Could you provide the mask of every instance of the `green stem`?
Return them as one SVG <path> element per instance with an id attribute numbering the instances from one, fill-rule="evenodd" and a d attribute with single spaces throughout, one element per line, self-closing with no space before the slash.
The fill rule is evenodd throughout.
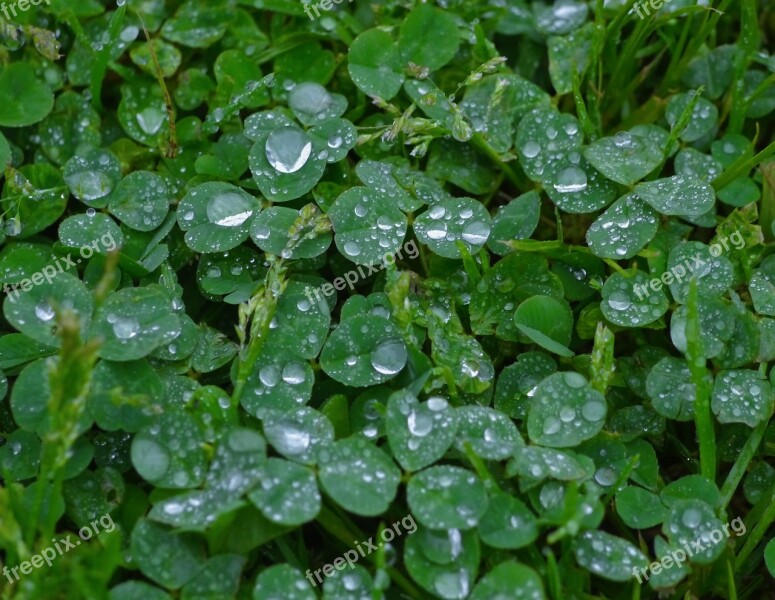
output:
<path id="1" fill-rule="evenodd" d="M 353 543 L 364 539 L 364 534 L 354 534 L 338 516 L 325 506 L 323 506 L 316 520 L 327 532 L 343 543 L 346 547 L 351 548 Z M 404 575 L 394 568 L 390 567 L 388 570 L 391 580 L 398 584 L 401 589 L 412 598 L 416 600 L 422 600 L 424 596 Z M 366 554 L 365 559 L 369 562 L 376 562 L 376 557 Z"/>
<path id="2" fill-rule="evenodd" d="M 714 427 L 710 404 L 710 397 L 711 393 L 706 365 L 706 359 L 703 353 L 700 326 L 699 322 L 698 295 L 696 279 L 691 279 L 689 294 L 687 305 L 687 319 L 686 328 L 687 350 L 686 355 L 692 381 L 696 388 L 695 411 L 695 423 L 699 442 L 701 474 L 711 482 L 715 482 L 716 466 L 716 444 Z"/>
<path id="3" fill-rule="evenodd" d="M 471 140 L 472 144 L 491 159 L 502 171 L 512 184 L 516 186 L 518 190 L 523 190 L 529 188 L 530 184 L 522 179 L 517 174 L 507 163 L 503 161 L 500 154 L 494 150 L 486 140 L 479 133 L 475 133 Z"/>
<path id="4" fill-rule="evenodd" d="M 749 171 L 763 162 L 772 155 L 775 154 L 775 141 L 773 141 L 761 151 L 752 157 L 748 158 L 742 157 L 734 163 L 723 173 L 711 183 L 715 190 L 720 190 L 739 177 L 746 175 Z"/>
<path id="5" fill-rule="evenodd" d="M 770 501 L 761 518 L 752 531 L 749 536 L 740 552 L 736 558 L 734 571 L 737 572 L 746 562 L 750 555 L 759 543 L 768 529 L 775 519 L 775 485 L 770 492 Z"/>
<path id="6" fill-rule="evenodd" d="M 722 507 L 726 508 L 730 501 L 759 446 L 763 437 L 768 424 L 766 420 L 755 427 L 739 454 L 721 489 Z"/>

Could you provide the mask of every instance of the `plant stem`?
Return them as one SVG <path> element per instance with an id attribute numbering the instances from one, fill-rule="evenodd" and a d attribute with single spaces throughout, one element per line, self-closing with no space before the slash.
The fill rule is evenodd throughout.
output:
<path id="1" fill-rule="evenodd" d="M 766 420 L 755 427 L 739 454 L 721 489 L 722 508 L 726 508 L 739 484 L 759 446 L 766 430 L 768 423 Z"/>
<path id="2" fill-rule="evenodd" d="M 734 569 L 736 573 L 746 561 L 755 548 L 761 540 L 768 529 L 775 519 L 775 485 L 770 490 L 770 501 L 763 514 L 746 541 L 743 547 L 736 558 Z"/>
<path id="3" fill-rule="evenodd" d="M 471 139 L 474 146 L 490 158 L 502 171 L 512 184 L 516 186 L 518 190 L 524 190 L 531 186 L 525 181 L 516 174 L 507 163 L 503 161 L 499 153 L 495 151 L 485 139 L 479 133 L 475 133 Z"/>
<path id="4" fill-rule="evenodd" d="M 711 391 L 708 381 L 708 372 L 706 366 L 706 359 L 703 352 L 699 320 L 698 295 L 696 279 L 691 279 L 687 308 L 686 336 L 687 342 L 687 360 L 696 394 L 695 405 L 695 422 L 699 444 L 701 474 L 711 482 L 715 482 L 716 466 L 716 445 L 713 418 L 711 413 L 710 400 Z"/>

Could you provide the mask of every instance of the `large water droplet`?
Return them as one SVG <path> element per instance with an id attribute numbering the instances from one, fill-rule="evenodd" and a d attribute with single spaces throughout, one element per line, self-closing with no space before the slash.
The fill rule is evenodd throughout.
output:
<path id="1" fill-rule="evenodd" d="M 151 481 L 161 479 L 167 473 L 170 463 L 170 457 L 168 451 L 164 447 L 152 440 L 137 438 L 132 445 L 132 452 L 133 462 L 140 473 L 144 478 Z"/>
<path id="2" fill-rule="evenodd" d="M 139 331 L 140 327 L 138 321 L 131 317 L 116 317 L 112 324 L 114 333 L 116 337 L 123 340 L 135 337 Z"/>
<path id="3" fill-rule="evenodd" d="M 525 156 L 529 158 L 535 158 L 539 154 L 541 149 L 539 144 L 534 141 L 529 141 L 523 146 L 522 151 Z"/>
<path id="4" fill-rule="evenodd" d="M 587 186 L 587 176 L 584 170 L 575 166 L 571 166 L 564 169 L 557 175 L 557 179 L 554 186 L 557 191 L 563 193 L 569 193 L 583 191 Z"/>
<path id="5" fill-rule="evenodd" d="M 620 311 L 624 311 L 631 307 L 631 302 L 629 298 L 625 293 L 616 291 L 612 293 L 609 297 L 607 301 L 610 307 L 615 310 Z"/>
<path id="6" fill-rule="evenodd" d="M 35 310 L 35 314 L 38 319 L 45 322 L 49 321 L 55 317 L 55 313 L 52 307 L 46 302 L 42 302 L 36 306 Z"/>
<path id="7" fill-rule="evenodd" d="M 278 450 L 287 455 L 298 455 L 304 452 L 309 448 L 311 441 L 310 435 L 305 431 L 295 428 L 288 423 L 281 431 L 279 436 L 275 436 L 273 443 Z"/>
<path id="8" fill-rule="evenodd" d="M 433 419 L 428 414 L 412 411 L 407 419 L 407 426 L 412 435 L 419 437 L 424 437 L 433 429 Z"/>
<path id="9" fill-rule="evenodd" d="M 296 86 L 291 93 L 288 100 L 290 108 L 295 111 L 313 117 L 325 112 L 331 104 L 332 100 L 331 96 L 324 87 L 316 83 L 303 83 Z"/>
<path id="10" fill-rule="evenodd" d="M 136 118 L 139 125 L 143 132 L 149 135 L 154 135 L 160 130 L 166 114 L 161 108 L 155 107 L 147 107 L 136 115 Z"/>
<path id="11" fill-rule="evenodd" d="M 405 366 L 407 359 L 407 353 L 406 348 L 403 342 L 399 340 L 389 340 L 382 343 L 371 352 L 371 366 L 378 372 L 385 375 L 393 375 L 399 372 Z"/>
<path id="12" fill-rule="evenodd" d="M 235 192 L 224 192 L 217 195 L 210 200 L 207 207 L 207 216 L 210 222 L 217 225 L 227 227 L 234 227 L 242 225 L 253 213 L 253 206 L 249 199 L 242 195 Z"/>
<path id="13" fill-rule="evenodd" d="M 267 159 L 272 167 L 282 173 L 293 173 L 298 171 L 307 163 L 312 151 L 312 143 L 305 133 L 293 127 L 286 127 L 272 132 L 267 139 L 265 149 Z"/>
<path id="14" fill-rule="evenodd" d="M 478 221 L 474 221 L 465 225 L 462 232 L 462 239 L 472 245 L 479 246 L 485 244 L 490 233 L 490 226 L 484 222 Z"/>

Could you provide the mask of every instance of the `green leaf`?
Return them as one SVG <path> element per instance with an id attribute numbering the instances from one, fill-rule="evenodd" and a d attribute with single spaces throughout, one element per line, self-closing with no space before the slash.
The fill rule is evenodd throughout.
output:
<path id="1" fill-rule="evenodd" d="M 447 258 L 460 258 L 461 254 L 457 244 L 461 242 L 469 253 L 474 254 L 484 246 L 490 236 L 491 228 L 491 220 L 486 208 L 482 204 L 471 198 L 452 198 L 433 205 L 416 219 L 413 226 L 419 241 L 427 245 L 434 253 Z"/>
<path id="2" fill-rule="evenodd" d="M 160 291 L 148 288 L 129 288 L 111 293 L 96 312 L 90 330 L 91 336 L 100 338 L 104 341 L 99 351 L 99 357 L 115 361 L 130 361 L 145 357 L 158 347 L 172 342 L 181 333 L 181 321 L 173 311 L 171 299 Z"/>
<path id="3" fill-rule="evenodd" d="M 359 600 L 363 598 L 368 598 L 370 593 L 376 593 L 375 586 L 370 573 L 363 567 L 359 565 L 355 565 L 350 568 L 348 564 L 348 570 L 336 569 L 333 574 L 325 579 L 323 587 L 324 591 L 323 600 Z"/>
<path id="4" fill-rule="evenodd" d="M 224 10 L 225 5 L 222 1 L 208 2 L 204 0 L 188 0 L 179 7 L 174 16 L 165 22 L 161 31 L 162 35 L 168 40 L 184 46 L 199 48 L 206 48 L 210 46 L 223 36 L 233 16 L 229 11 Z"/>
<path id="5" fill-rule="evenodd" d="M 664 505 L 670 508 L 686 500 L 701 500 L 715 508 L 721 506 L 722 502 L 720 491 L 716 485 L 705 477 L 698 474 L 691 474 L 680 478 L 668 484 L 660 493 L 660 498 Z"/>
<path id="6" fill-rule="evenodd" d="M 21 61 L 9 64 L 0 71 L 0 126 L 9 127 L 24 127 L 40 122 L 51 112 L 54 106 L 54 96 L 49 86 L 40 81 L 31 63 Z"/>
<path id="7" fill-rule="evenodd" d="M 146 480 L 160 488 L 181 489 L 198 487 L 204 479 L 206 462 L 202 441 L 202 433 L 190 415 L 167 413 L 155 419 L 154 423 L 141 429 L 133 439 L 131 451 L 133 465 L 139 474 Z"/>
<path id="8" fill-rule="evenodd" d="M 360 438 L 347 438 L 321 450 L 318 454 L 320 466 L 319 478 L 322 488 L 334 501 L 346 510 L 355 514 L 365 516 L 375 516 L 383 513 L 395 497 L 400 477 L 400 471 L 385 452 Z"/>
<path id="9" fill-rule="evenodd" d="M 615 202 L 592 224 L 587 232 L 587 241 L 594 255 L 601 258 L 622 259 L 632 258 L 652 240 L 657 233 L 658 225 L 657 213 L 649 206 L 641 201 L 635 194 L 628 194 Z"/>
<path id="10" fill-rule="evenodd" d="M 726 544 L 720 542 L 725 539 L 724 533 L 723 522 L 715 516 L 714 511 L 709 504 L 701 500 L 686 500 L 675 503 L 671 508 L 670 515 L 663 525 L 662 530 L 669 540 L 676 544 L 683 544 L 695 540 L 701 543 L 703 549 L 695 548 L 693 554 L 689 559 L 693 563 L 700 565 L 712 564 L 724 552 Z M 713 539 L 712 534 L 714 530 L 718 531 L 721 539 L 717 541 Z"/>
<path id="11" fill-rule="evenodd" d="M 327 154 L 326 160 L 329 164 L 343 160 L 356 145 L 358 140 L 358 135 L 357 128 L 349 121 L 345 119 L 335 118 L 329 118 L 319 123 L 310 129 L 309 134 L 314 138 L 319 140 L 318 146 L 324 148 L 320 155 Z"/>
<path id="12" fill-rule="evenodd" d="M 775 397 L 769 383 L 758 371 L 748 370 L 728 370 L 719 372 L 715 379 L 712 395 L 712 409 L 721 423 L 744 423 L 753 428 L 763 421 L 767 421 L 772 415 L 775 404 Z"/>
<path id="13" fill-rule="evenodd" d="M 152 41 L 153 45 L 153 51 L 157 58 L 161 73 L 164 78 L 169 78 L 173 76 L 181 64 L 182 56 L 181 52 L 173 45 L 160 40 Z M 156 76 L 156 66 L 152 56 L 152 52 L 149 42 L 141 45 L 135 46 L 130 50 L 130 57 L 133 63 L 137 65 L 143 71 L 149 75 Z"/>
<path id="14" fill-rule="evenodd" d="M 546 597 L 541 579 L 535 571 L 529 567 L 513 561 L 507 561 L 497 565 L 480 579 L 469 598 L 473 600 L 489 600 L 502 597 L 514 600 L 544 600 Z"/>
<path id="15" fill-rule="evenodd" d="M 167 216 L 171 194 L 166 180 L 155 173 L 144 171 L 135 171 L 120 181 L 111 195 L 108 207 L 109 211 L 123 223 L 129 227 L 138 231 L 151 231 L 161 226 Z"/>
<path id="16" fill-rule="evenodd" d="M 635 189 L 636 195 L 662 214 L 668 215 L 691 216 L 695 217 L 706 213 L 713 208 L 715 201 L 715 194 L 710 184 L 692 176 L 677 175 L 665 179 L 661 179 L 640 184 Z"/>
<path id="17" fill-rule="evenodd" d="M 585 531 L 581 536 L 577 537 L 574 543 L 574 551 L 577 562 L 584 568 L 596 575 L 612 581 L 624 582 L 629 580 L 637 568 L 645 568 L 648 564 L 648 559 L 642 552 L 630 543 L 620 538 L 601 531 Z"/>
<path id="18" fill-rule="evenodd" d="M 131 580 L 124 582 L 112 588 L 108 596 L 109 600 L 171 600 L 171 596 L 159 589 L 144 582 Z"/>
<path id="19" fill-rule="evenodd" d="M 501 207 L 493 218 L 491 232 L 487 242 L 488 248 L 497 254 L 503 256 L 513 251 L 507 243 L 513 240 L 528 239 L 532 235 L 538 224 L 540 213 L 540 197 L 537 192 L 531 191 L 516 198 L 506 205 Z"/>
<path id="20" fill-rule="evenodd" d="M 55 318 L 57 310 L 70 309 L 80 317 L 81 335 L 88 329 L 93 309 L 93 300 L 90 292 L 80 280 L 68 273 L 59 273 L 50 265 L 50 270 L 46 272 L 47 280 L 18 295 L 7 295 L 3 305 L 3 312 L 9 323 L 22 333 L 36 341 L 49 346 L 58 347 L 62 341 L 55 335 L 57 328 Z M 50 277 L 53 270 L 55 277 Z"/>
<path id="21" fill-rule="evenodd" d="M 490 500 L 487 510 L 479 523 L 478 528 L 479 535 L 483 542 L 489 546 L 502 549 L 516 549 L 528 546 L 534 542 L 538 536 L 538 526 L 536 518 L 523 502 L 509 494 L 501 492 L 490 493 Z"/>
<path id="22" fill-rule="evenodd" d="M 375 319 L 368 315 L 357 315 L 343 322 L 332 332 L 321 353 L 320 364 L 324 372 L 337 381 L 353 387 L 363 387 L 380 384 L 393 378 L 403 369 L 407 361 L 407 350 L 398 327 L 391 321 L 386 319 Z"/>
<path id="23" fill-rule="evenodd" d="M 367 30 L 357 36 L 350 46 L 348 57 L 348 70 L 353 81 L 361 91 L 370 96 L 377 96 L 387 100 L 392 99 L 400 90 L 404 81 L 404 76 L 399 51 L 390 35 L 384 31 L 375 28 Z"/>
<path id="24" fill-rule="evenodd" d="M 722 296 L 733 284 L 735 279 L 733 266 L 729 259 L 721 253 L 723 247 L 720 243 L 709 246 L 697 241 L 687 241 L 676 245 L 670 252 L 667 263 L 667 270 L 673 277 L 664 277 L 669 284 L 671 293 L 676 301 L 684 304 L 688 297 L 690 280 L 693 278 L 697 280 L 698 293 L 702 296 Z"/>
<path id="25" fill-rule="evenodd" d="M 347 190 L 338 197 L 328 212 L 335 234 L 335 243 L 341 254 L 356 264 L 367 265 L 385 262 L 387 254 L 393 254 L 400 248 L 406 234 L 407 222 L 405 215 L 396 207 L 394 201 L 386 195 L 366 187 L 355 187 Z"/>
<path id="26" fill-rule="evenodd" d="M 522 302 L 517 308 L 514 314 L 514 319 L 517 329 L 534 342 L 551 352 L 564 356 L 572 356 L 572 352 L 566 347 L 570 343 L 573 326 L 573 316 L 566 302 L 547 296 L 536 295 Z"/>
<path id="27" fill-rule="evenodd" d="M 668 512 L 667 508 L 663 505 L 658 496 L 642 488 L 632 486 L 628 486 L 616 494 L 616 510 L 626 525 L 635 529 L 647 529 L 662 523 L 667 516 Z"/>
<path id="28" fill-rule="evenodd" d="M 145 576 L 159 584 L 170 589 L 178 589 L 193 578 L 204 564 L 204 553 L 200 543 L 191 537 L 174 533 L 166 527 L 141 518 L 132 530 L 131 539 L 131 552 L 134 562 Z"/>
<path id="29" fill-rule="evenodd" d="M 697 339 L 702 355 L 708 358 L 716 357 L 724 351 L 726 342 L 730 340 L 735 330 L 735 323 L 734 316 L 729 306 L 716 297 L 699 297 L 697 304 L 699 323 L 699 335 Z M 674 312 L 671 322 L 670 333 L 673 344 L 680 352 L 687 352 L 689 340 L 689 334 L 687 330 L 688 312 L 688 305 L 683 305 Z"/>
<path id="30" fill-rule="evenodd" d="M 114 362 L 102 360 L 94 368 L 91 390 L 87 402 L 89 412 L 100 427 L 108 431 L 124 430 L 130 432 L 135 432 L 153 421 L 152 415 L 160 410 L 165 403 L 165 390 L 161 379 L 155 370 L 144 360 L 125 362 Z"/>
<path id="31" fill-rule="evenodd" d="M 642 179 L 659 167 L 664 158 L 661 148 L 648 138 L 635 135 L 629 132 L 621 131 L 614 136 L 602 138 L 589 145 L 584 151 L 584 156 L 592 165 L 596 169 L 609 179 L 621 184 L 629 186 Z"/>
<path id="32" fill-rule="evenodd" d="M 770 540 L 765 547 L 764 552 L 764 557 L 766 566 L 771 576 L 775 577 L 775 539 L 770 539 Z"/>
<path id="33" fill-rule="evenodd" d="M 649 373 L 646 385 L 648 395 L 652 400 L 654 409 L 663 416 L 680 421 L 688 421 L 694 419 L 694 410 L 693 405 L 696 393 L 686 361 L 671 357 L 665 357 L 658 362 Z"/>
<path id="34" fill-rule="evenodd" d="M 284 598 L 284 600 L 315 600 L 317 597 L 301 572 L 287 564 L 275 564 L 261 571 L 256 581 L 252 596 L 253 600 L 263 600 L 271 598 Z"/>
<path id="35" fill-rule="evenodd" d="M 18 429 L 7 437 L 6 444 L 0 448 L 0 473 L 10 481 L 20 481 L 33 478 L 37 475 L 40 462 L 41 442 L 36 434 L 22 429 Z"/>
<path id="36" fill-rule="evenodd" d="M 93 203 L 98 206 L 97 202 L 110 194 L 118 183 L 121 177 L 121 167 L 119 159 L 111 152 L 93 147 L 82 154 L 77 154 L 68 160 L 63 169 L 64 179 L 74 196 L 86 203 Z"/>
<path id="37" fill-rule="evenodd" d="M 717 127 L 719 114 L 716 106 L 704 98 L 698 98 L 690 116 L 689 121 L 684 130 L 680 132 L 680 138 L 686 142 L 695 142 Z M 672 128 L 678 123 L 679 119 L 694 97 L 694 93 L 683 93 L 672 96 L 667 105 L 665 116 Z"/>
<path id="38" fill-rule="evenodd" d="M 469 445 L 473 453 L 482 458 L 490 460 L 503 460 L 513 455 L 514 451 L 524 443 L 514 423 L 499 411 L 479 406 L 466 406 L 458 408 L 456 412 L 459 425 L 456 446 L 464 454 Z"/>
<path id="39" fill-rule="evenodd" d="M 313 520 L 321 509 L 321 498 L 313 472 L 307 467 L 281 459 L 270 458 L 264 468 L 260 485 L 247 495 L 269 520 L 283 525 L 296 526 Z"/>
<path id="40" fill-rule="evenodd" d="M 454 440 L 458 429 L 458 421 L 455 411 L 444 398 L 435 396 L 420 404 L 415 396 L 406 390 L 393 393 L 388 400 L 385 424 L 390 448 L 395 458 L 406 471 L 417 471 L 434 463 L 444 456 Z"/>
<path id="41" fill-rule="evenodd" d="M 515 146 L 521 164 L 527 176 L 534 181 L 544 183 L 553 183 L 563 169 L 572 169 L 565 176 L 567 185 L 582 186 L 577 167 L 567 165 L 572 156 L 581 159 L 580 151 L 583 140 L 583 136 L 576 118 L 569 114 L 560 113 L 550 107 L 541 107 L 533 110 L 523 117 L 519 124 L 516 137 Z"/>
<path id="42" fill-rule="evenodd" d="M 484 485 L 473 473 L 463 468 L 447 465 L 430 467 L 412 476 L 407 485 L 407 501 L 412 513 L 420 524 L 434 530 L 460 529 L 465 530 L 476 527 L 488 507 L 488 500 Z"/>
<path id="43" fill-rule="evenodd" d="M 181 598 L 183 600 L 203 600 L 216 594 L 223 598 L 232 597 L 237 593 L 240 586 L 243 567 L 247 560 L 244 556 L 232 554 L 221 554 L 210 558 L 204 566 L 183 588 Z"/>
<path id="44" fill-rule="evenodd" d="M 400 27 L 398 45 L 404 63 L 412 62 L 416 65 L 427 67 L 432 71 L 438 70 L 454 58 L 460 45 L 460 37 L 455 20 L 450 13 L 429 5 L 423 4 L 416 6 L 406 17 Z"/>
<path id="45" fill-rule="evenodd" d="M 630 277 L 617 272 L 613 273 L 606 281 L 602 290 L 602 300 L 600 307 L 604 315 L 611 323 L 624 327 L 638 327 L 652 323 L 661 317 L 668 311 L 669 301 L 661 287 L 655 292 L 649 286 L 652 279 L 647 274 L 636 270 Z"/>
<path id="46" fill-rule="evenodd" d="M 264 433 L 268 442 L 272 445 L 277 452 L 288 459 L 305 464 L 315 464 L 319 459 L 320 452 L 332 445 L 334 438 L 334 429 L 330 422 L 325 416 L 314 409 L 307 407 L 299 407 L 292 410 L 267 409 L 262 414 Z"/>
<path id="47" fill-rule="evenodd" d="M 551 375 L 544 379 L 535 389 L 528 412 L 528 433 L 532 441 L 538 444 L 557 448 L 572 447 L 595 436 L 604 425 L 607 409 L 605 398 L 597 391 L 593 389 L 582 375 L 574 372 L 563 372 Z"/>
<path id="48" fill-rule="evenodd" d="M 321 139 L 309 135 L 294 125 L 276 127 L 258 138 L 249 153 L 249 165 L 255 181 L 264 196 L 274 202 L 286 202 L 300 197 L 309 192 L 320 181 L 326 166 L 326 159 L 328 155 L 327 144 L 323 144 Z"/>
<path id="49" fill-rule="evenodd" d="M 178 204 L 177 213 L 177 221 L 180 228 L 186 232 L 185 239 L 187 246 L 195 251 L 204 253 L 223 252 L 235 248 L 248 237 L 253 218 L 258 214 L 261 208 L 257 199 L 234 185 L 218 182 L 209 182 L 197 186 L 188 192 Z"/>
<path id="50" fill-rule="evenodd" d="M 417 532 L 407 539 L 404 548 L 404 563 L 410 575 L 425 590 L 434 596 L 450 600 L 462 600 L 467 598 L 473 582 L 476 578 L 480 557 L 478 538 L 474 531 L 433 531 L 419 526 Z"/>

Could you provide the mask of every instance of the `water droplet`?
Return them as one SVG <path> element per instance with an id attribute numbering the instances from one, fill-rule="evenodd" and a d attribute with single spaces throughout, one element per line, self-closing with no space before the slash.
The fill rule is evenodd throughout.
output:
<path id="1" fill-rule="evenodd" d="M 299 363 L 288 363 L 283 369 L 282 374 L 282 378 L 284 382 L 292 385 L 296 385 L 304 382 L 306 378 L 304 367 Z"/>
<path id="2" fill-rule="evenodd" d="M 273 364 L 271 365 L 267 365 L 261 368 L 259 372 L 259 378 L 262 384 L 267 387 L 272 387 L 276 386 L 280 379 L 281 373 L 279 367 Z"/>
<path id="3" fill-rule="evenodd" d="M 227 227 L 236 227 L 242 225 L 246 220 L 252 216 L 254 208 L 249 198 L 239 193 L 233 192 L 224 192 L 217 195 L 210 200 L 207 206 L 207 216 L 210 222 L 216 225 Z"/>
<path id="4" fill-rule="evenodd" d="M 360 255 L 361 251 L 360 245 L 356 242 L 352 241 L 349 241 L 344 244 L 344 250 L 347 255 L 354 257 Z"/>
<path id="5" fill-rule="evenodd" d="M 701 514 L 698 510 L 693 508 L 688 508 L 690 509 L 685 510 L 682 516 L 682 522 L 688 527 L 692 528 L 696 528 L 700 523 L 702 519 Z"/>
<path id="6" fill-rule="evenodd" d="M 130 339 L 136 336 L 139 331 L 140 326 L 137 320 L 131 317 L 116 317 L 112 324 L 114 333 L 116 337 L 123 340 Z"/>
<path id="7" fill-rule="evenodd" d="M 413 410 L 407 418 L 407 426 L 411 434 L 418 437 L 423 437 L 429 434 L 433 427 L 433 419 L 427 414 L 418 412 Z"/>
<path id="8" fill-rule="evenodd" d="M 485 244 L 490 233 L 490 226 L 484 222 L 478 221 L 474 221 L 469 223 L 463 228 L 462 235 L 462 239 L 472 245 L 479 246 Z"/>
<path id="9" fill-rule="evenodd" d="M 272 132 L 267 139 L 265 149 L 267 159 L 272 167 L 282 173 L 293 173 L 299 171 L 307 163 L 312 151 L 312 143 L 304 132 L 289 126 Z"/>
<path id="10" fill-rule="evenodd" d="M 35 314 L 38 319 L 45 322 L 49 321 L 53 319 L 55 315 L 53 308 L 46 302 L 42 302 L 36 306 L 35 310 Z"/>
<path id="11" fill-rule="evenodd" d="M 537 142 L 533 141 L 529 141 L 523 146 L 522 151 L 524 155 L 528 158 L 534 158 L 540 153 L 541 147 Z"/>
<path id="12" fill-rule="evenodd" d="M 597 421 L 603 418 L 606 413 L 606 408 L 603 403 L 596 401 L 588 401 L 582 408 L 582 416 L 589 421 Z"/>
<path id="13" fill-rule="evenodd" d="M 543 433 L 546 435 L 551 435 L 556 433 L 561 429 L 561 424 L 559 420 L 553 417 L 549 417 L 545 419 L 543 426 Z"/>
<path id="14" fill-rule="evenodd" d="M 382 343 L 371 352 L 371 365 L 377 372 L 386 375 L 395 375 L 405 366 L 407 359 L 407 353 L 406 348 L 403 342 L 399 340 L 389 340 Z"/>
<path id="15" fill-rule="evenodd" d="M 569 166 L 561 171 L 557 176 L 557 180 L 554 184 L 555 189 L 559 192 L 566 193 L 578 192 L 586 189 L 588 181 L 585 171 L 578 167 L 574 166 Z"/>
<path id="16" fill-rule="evenodd" d="M 631 307 L 631 303 L 630 299 L 626 294 L 622 292 L 616 291 L 609 296 L 607 301 L 610 307 L 615 310 L 620 311 L 624 311 Z"/>

